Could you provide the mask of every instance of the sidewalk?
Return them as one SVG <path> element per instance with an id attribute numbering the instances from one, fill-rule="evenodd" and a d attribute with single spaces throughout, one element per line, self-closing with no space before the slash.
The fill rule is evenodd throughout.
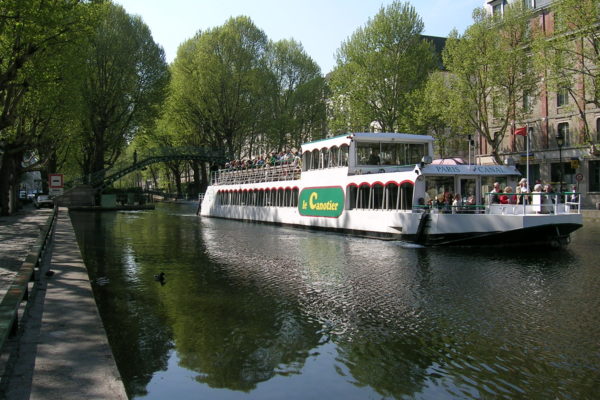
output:
<path id="1" fill-rule="evenodd" d="M 42 228 L 53 211 L 50 209 L 43 209 L 37 210 L 31 205 L 27 205 L 22 209 L 18 211 L 16 215 L 0 217 L 0 300 L 3 298 L 6 291 L 11 284 L 19 268 L 39 236 L 41 226 Z"/>
<path id="2" fill-rule="evenodd" d="M 40 275 L 37 292 L 30 307 L 22 334 L 18 342 L 18 350 L 13 352 L 13 367 L 5 381 L 3 397 L 11 400 L 96 399 L 109 399 L 126 400 L 127 396 L 109 345 L 104 328 L 97 309 L 85 264 L 83 262 L 67 210 L 61 207 L 56 223 L 54 237 L 46 255 Z M 55 272 L 50 278 L 44 274 L 49 269 Z"/>

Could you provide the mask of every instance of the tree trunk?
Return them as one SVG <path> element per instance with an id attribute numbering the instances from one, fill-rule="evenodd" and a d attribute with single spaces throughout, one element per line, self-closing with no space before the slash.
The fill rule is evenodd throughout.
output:
<path id="1" fill-rule="evenodd" d="M 209 184 L 209 180 L 210 178 L 207 172 L 207 163 L 202 163 L 200 167 L 201 177 L 202 175 L 199 191 L 200 193 L 204 193 Z"/>
<path id="2" fill-rule="evenodd" d="M 10 154 L 8 150 L 3 156 L 2 164 L 0 166 L 0 215 L 6 216 L 14 214 L 17 210 L 20 172 L 22 158 L 23 154 L 21 150 Z"/>
<path id="3" fill-rule="evenodd" d="M 197 199 L 200 191 L 201 178 L 200 173 L 200 166 L 198 162 L 199 161 L 193 161 L 191 165 L 192 165 L 193 175 L 193 180 L 192 191 L 191 195 L 193 199 Z"/>

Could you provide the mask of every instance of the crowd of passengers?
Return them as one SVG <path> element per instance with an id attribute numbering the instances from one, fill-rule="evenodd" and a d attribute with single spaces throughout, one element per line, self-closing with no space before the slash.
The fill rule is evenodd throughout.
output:
<path id="1" fill-rule="evenodd" d="M 419 198 L 419 206 L 426 209 L 433 208 L 445 213 L 454 213 L 473 212 L 476 210 L 477 202 L 475 197 L 472 193 L 464 200 L 459 193 L 453 194 L 448 188 L 444 188 L 438 195 L 431 198 L 427 192 L 425 194 L 425 198 Z"/>
<path id="2" fill-rule="evenodd" d="M 544 184 L 539 180 L 537 180 L 531 193 L 527 186 L 527 179 L 522 178 L 514 191 L 509 184 L 502 188 L 498 182 L 494 182 L 493 189 L 490 194 L 490 204 L 530 204 L 534 203 L 545 204 L 555 204 L 563 196 L 556 192 L 551 184 Z M 579 202 L 579 197 L 576 186 L 572 186 L 571 191 L 566 196 L 564 200 L 568 202 L 575 203 Z M 539 201 L 533 199 L 538 197 Z"/>
<path id="3" fill-rule="evenodd" d="M 515 189 L 508 185 L 502 188 L 499 182 L 494 182 L 492 190 L 489 195 L 489 204 L 508 204 L 517 205 L 537 203 L 541 205 L 548 206 L 554 205 L 559 199 L 559 195 L 554 190 L 553 186 L 549 184 L 544 184 L 537 180 L 533 190 L 531 194 L 527 186 L 527 180 L 524 178 L 520 180 Z M 474 212 L 477 208 L 477 203 L 474 195 L 470 194 L 465 200 L 459 193 L 454 194 L 446 188 L 433 198 L 432 198 L 425 192 L 425 198 L 419 198 L 419 203 L 420 207 L 429 208 L 436 208 L 442 212 L 453 213 Z M 578 203 L 579 199 L 576 186 L 572 186 L 572 191 L 567 194 L 565 200 L 570 203 Z M 538 201 L 533 200 L 533 197 L 539 197 Z"/>
<path id="4" fill-rule="evenodd" d="M 301 167 L 301 154 L 299 151 L 295 151 L 287 150 L 289 151 L 273 152 L 270 155 L 266 154 L 253 159 L 233 160 L 225 163 L 224 169 L 232 171 L 235 170 L 243 170 L 253 168 L 276 166 L 285 165 L 290 165 L 294 167 Z"/>

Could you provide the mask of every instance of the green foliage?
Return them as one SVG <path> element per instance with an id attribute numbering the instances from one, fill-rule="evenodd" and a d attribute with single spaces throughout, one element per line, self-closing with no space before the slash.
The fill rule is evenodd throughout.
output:
<path id="1" fill-rule="evenodd" d="M 375 120 L 382 131 L 395 131 L 409 122 L 403 120 L 410 109 L 409 105 L 415 103 L 414 98 L 425 83 L 428 75 L 436 66 L 436 57 L 432 44 L 421 37 L 423 23 L 413 7 L 406 3 L 395 2 L 385 8 L 381 8 L 378 14 L 363 27 L 356 30 L 350 38 L 343 43 L 337 54 L 337 66 L 331 75 L 332 105 L 332 130 L 337 132 L 348 131 L 369 130 L 370 124 Z"/>
<path id="2" fill-rule="evenodd" d="M 268 53 L 268 69 L 271 77 L 270 104 L 272 120 L 268 130 L 269 143 L 266 144 L 267 149 L 283 150 L 287 148 L 298 147 L 305 141 L 322 137 L 325 118 L 325 108 L 323 100 L 325 93 L 325 82 L 321 75 L 320 68 L 304 51 L 301 44 L 293 40 L 283 40 L 271 44 Z"/>
<path id="3" fill-rule="evenodd" d="M 90 22 L 93 18 L 90 7 L 81 1 L 61 0 L 50 2 L 38 0 L 7 0 L 0 3 L 0 207 L 3 213 L 12 213 L 11 193 L 18 187 L 20 175 L 24 170 L 22 163 L 25 154 L 30 159 L 28 169 L 45 169 L 49 163 L 55 166 L 59 161 L 55 155 L 68 147 L 73 125 L 73 110 L 77 109 L 73 88 L 78 75 L 76 67 L 79 43 L 88 31 Z"/>
<path id="4" fill-rule="evenodd" d="M 325 83 L 316 64 L 304 51 L 300 44 L 292 40 L 269 42 L 265 34 L 246 17 L 230 18 L 224 25 L 198 34 L 181 45 L 172 67 L 172 78 L 163 126 L 193 144 L 227 148 L 230 157 L 254 156 L 270 151 L 296 146 L 308 138 L 318 137 L 323 134 L 325 115 L 324 99 Z"/>
<path id="5" fill-rule="evenodd" d="M 220 147 L 224 145 L 231 156 L 239 153 L 244 133 L 252 131 L 263 112 L 264 97 L 261 93 L 264 89 L 267 77 L 264 62 L 264 55 L 267 50 L 268 41 L 264 33 L 255 26 L 249 18 L 245 17 L 230 18 L 224 25 L 198 34 L 180 46 L 177 57 L 172 66 L 173 78 L 171 84 L 169 104 L 169 116 L 174 126 L 180 128 L 186 135 L 200 135 L 201 143 Z"/>
<path id="6" fill-rule="evenodd" d="M 530 15 L 517 4 L 508 6 L 501 20 L 487 15 L 482 8 L 474 13 L 475 23 L 460 37 L 456 31 L 451 33 L 443 53 L 444 65 L 450 73 L 448 81 L 448 102 L 447 109 L 451 114 L 447 119 L 451 126 L 460 123 L 469 131 L 476 131 L 489 143 L 495 162 L 502 163 L 499 156 L 500 146 L 511 125 L 520 123 L 529 111 L 523 108 L 523 96 L 537 93 L 538 76 L 533 69 L 528 47 L 531 42 L 531 34 L 528 26 Z"/>
<path id="7" fill-rule="evenodd" d="M 80 144 L 82 152 L 79 161 L 85 174 L 99 171 L 112 164 L 119 156 L 126 145 L 135 135 L 137 131 L 152 123 L 159 106 L 162 102 L 169 76 L 163 50 L 153 40 L 149 29 L 138 16 L 129 16 L 122 8 L 111 3 L 102 3 L 97 6 L 100 15 L 91 37 L 83 50 L 83 56 L 85 60 L 84 77 L 81 89 L 83 111 L 79 119 L 82 134 Z"/>

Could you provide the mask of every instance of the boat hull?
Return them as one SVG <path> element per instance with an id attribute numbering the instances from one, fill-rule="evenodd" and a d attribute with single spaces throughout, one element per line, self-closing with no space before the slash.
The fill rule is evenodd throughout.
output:
<path id="1" fill-rule="evenodd" d="M 569 243 L 569 234 L 582 226 L 582 214 L 505 214 L 467 214 L 421 213 L 410 210 L 346 210 L 337 218 L 309 216 L 302 215 L 297 207 L 260 207 L 240 205 L 231 205 L 221 206 L 211 200 L 210 187 L 201 208 L 201 216 L 221 218 L 252 222 L 276 224 L 308 229 L 329 231 L 373 238 L 411 242 L 427 246 L 507 246 L 540 245 L 557 246 Z"/>

